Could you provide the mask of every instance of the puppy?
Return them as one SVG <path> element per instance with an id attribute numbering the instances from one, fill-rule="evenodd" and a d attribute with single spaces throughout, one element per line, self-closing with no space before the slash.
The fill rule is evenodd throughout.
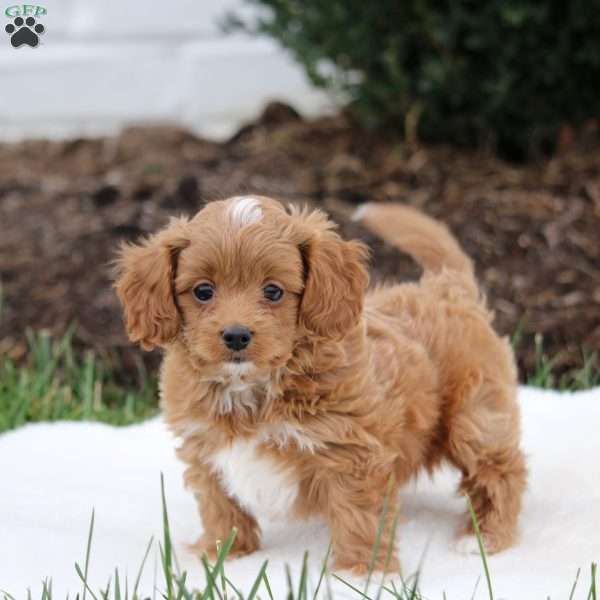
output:
<path id="1" fill-rule="evenodd" d="M 501 550 L 513 543 L 527 474 L 520 446 L 520 420 L 516 399 L 516 368 L 508 341 L 497 336 L 491 325 L 492 316 L 479 293 L 471 262 L 444 226 L 410 208 L 397 205 L 368 204 L 361 208 L 357 218 L 383 239 L 413 256 L 425 268 L 421 282 L 386 286 L 368 292 L 367 248 L 359 241 L 343 241 L 323 212 L 285 208 L 270 198 L 245 196 L 210 203 L 192 219 L 180 218 L 139 245 L 124 246 L 119 254 L 116 288 L 124 309 L 129 337 L 144 348 L 162 347 L 165 351 L 161 374 L 161 402 L 167 424 L 183 440 L 177 454 L 187 465 L 185 481 L 197 500 L 205 531 L 194 548 L 214 555 L 217 540 L 225 540 L 237 528 L 232 554 L 245 554 L 257 550 L 261 541 L 257 517 L 323 515 L 331 530 L 334 568 L 365 572 L 374 557 L 374 568 L 398 569 L 395 548 L 386 564 L 395 508 L 383 511 L 387 496 L 395 501 L 399 487 L 424 467 L 430 472 L 445 459 L 462 472 L 460 491 L 471 498 L 488 553 Z M 467 549 L 476 550 L 470 516 L 466 514 L 459 530 Z M 377 552 L 373 557 L 380 522 L 384 526 Z"/>

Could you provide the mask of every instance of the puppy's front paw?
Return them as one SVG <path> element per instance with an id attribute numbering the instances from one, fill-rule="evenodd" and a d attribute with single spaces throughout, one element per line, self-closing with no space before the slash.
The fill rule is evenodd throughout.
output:
<path id="1" fill-rule="evenodd" d="M 224 542 L 224 540 L 217 541 L 214 536 L 204 534 L 193 544 L 189 546 L 190 551 L 200 557 L 205 554 L 212 561 L 216 560 L 218 553 L 218 549 Z M 258 539 L 241 539 L 236 537 L 227 555 L 227 559 L 235 558 L 253 553 L 259 549 L 259 543 Z"/>
<path id="2" fill-rule="evenodd" d="M 354 577 L 363 578 L 367 576 L 371 567 L 371 560 L 359 560 L 348 558 L 340 557 L 335 559 L 332 566 L 332 570 L 342 578 L 348 574 Z M 379 559 L 372 568 L 372 575 L 380 579 L 385 567 L 385 574 L 399 573 L 401 569 L 400 562 L 396 556 L 391 556 L 386 566 Z"/>
<path id="3" fill-rule="evenodd" d="M 188 545 L 188 550 L 199 557 L 206 555 L 208 559 L 212 561 L 216 559 L 218 553 L 217 542 L 213 539 L 203 535 L 194 543 Z"/>

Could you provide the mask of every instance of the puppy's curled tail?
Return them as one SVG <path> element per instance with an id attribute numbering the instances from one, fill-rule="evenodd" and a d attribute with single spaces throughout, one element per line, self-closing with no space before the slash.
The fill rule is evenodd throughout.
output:
<path id="1" fill-rule="evenodd" d="M 391 245 L 412 256 L 423 268 L 425 272 L 440 273 L 444 270 L 457 272 L 466 285 L 474 294 L 478 294 L 472 261 L 464 252 L 446 226 L 409 206 L 389 203 L 369 203 L 361 205 L 354 214 L 353 219 L 362 223 L 370 230 Z"/>

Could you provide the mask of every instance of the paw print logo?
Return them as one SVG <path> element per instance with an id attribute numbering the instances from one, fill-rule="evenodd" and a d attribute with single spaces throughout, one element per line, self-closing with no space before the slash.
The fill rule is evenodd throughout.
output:
<path id="1" fill-rule="evenodd" d="M 36 24 L 36 20 L 30 16 L 25 20 L 21 17 L 16 17 L 13 22 L 15 24 L 7 24 L 5 28 L 6 33 L 11 35 L 10 39 L 12 46 L 16 48 L 22 45 L 28 45 L 31 47 L 36 47 L 39 42 L 39 34 L 43 34 L 45 30 L 44 26 L 41 24 Z"/>

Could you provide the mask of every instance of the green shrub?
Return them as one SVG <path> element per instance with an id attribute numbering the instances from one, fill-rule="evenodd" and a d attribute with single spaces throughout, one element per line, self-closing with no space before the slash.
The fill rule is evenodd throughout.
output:
<path id="1" fill-rule="evenodd" d="M 229 25 L 273 37 L 291 51 L 317 86 L 345 91 L 351 111 L 368 127 L 386 128 L 402 133 L 408 123 L 418 116 L 418 131 L 420 138 L 470 145 L 495 144 L 501 153 L 517 158 L 531 150 L 550 149 L 562 124 L 576 125 L 600 115 L 600 0 L 491 0 L 487 1 L 459 0 L 442 2 L 431 0 L 246 0 L 262 9 L 258 16 L 248 21 L 229 15 Z"/>

